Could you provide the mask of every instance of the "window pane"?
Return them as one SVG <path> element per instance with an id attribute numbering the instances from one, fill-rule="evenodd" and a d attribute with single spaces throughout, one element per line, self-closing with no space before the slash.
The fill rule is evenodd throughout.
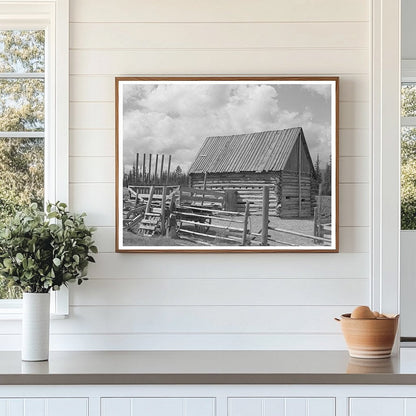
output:
<path id="1" fill-rule="evenodd" d="M 412 127 L 402 127 L 401 132 L 401 230 L 411 230 L 416 229 L 416 128 Z"/>
<path id="2" fill-rule="evenodd" d="M 23 31 L 13 30 L 0 30 L 0 72 L 13 72 L 24 73 L 31 72 L 40 73 L 45 72 L 45 30 L 34 31 L 28 30 Z"/>
<path id="3" fill-rule="evenodd" d="M 15 211 L 32 202 L 36 202 L 41 206 L 43 205 L 44 191 L 44 140 L 41 138 L 0 138 L 0 224 L 4 222 L 6 218 L 10 217 Z M 7 298 L 14 299 L 21 297 L 21 291 L 16 288 L 8 288 L 4 280 L 0 279 L 0 299 Z"/>
<path id="4" fill-rule="evenodd" d="M 15 79 L 0 79 L 0 132 L 15 131 L 44 131 L 44 80 L 38 79 Z"/>
<path id="5" fill-rule="evenodd" d="M 45 70 L 45 31 L 26 30 L 22 31 L 0 31 L 0 73 L 7 73 L 16 74 L 16 78 L 0 78 L 0 132 L 4 133 L 11 132 L 33 132 L 44 131 L 44 124 L 45 114 L 44 109 L 45 91 L 43 75 L 39 78 L 31 76 L 23 77 L 29 73 L 36 73 L 43 74 Z M 44 138 L 0 138 L 0 227 L 8 217 L 12 216 L 18 210 L 32 202 L 36 202 L 43 207 L 44 193 Z M 4 280 L 0 278 L 0 299 L 12 299 L 21 298 L 22 293 L 19 288 L 8 287 Z"/>
<path id="6" fill-rule="evenodd" d="M 32 202 L 36 202 L 41 206 L 43 205 L 44 185 L 44 139 L 40 138 L 0 138 L 0 219 L 4 219 L 8 216 L 12 214 L 14 208 L 22 207 Z"/>
<path id="7" fill-rule="evenodd" d="M 416 116 L 416 83 L 403 83 L 401 89 L 401 113 L 402 117 L 412 117 Z"/>

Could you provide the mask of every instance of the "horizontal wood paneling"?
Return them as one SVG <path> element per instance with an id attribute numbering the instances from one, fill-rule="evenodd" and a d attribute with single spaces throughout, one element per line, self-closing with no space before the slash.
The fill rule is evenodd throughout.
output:
<path id="1" fill-rule="evenodd" d="M 317 253 L 304 254 L 300 255 L 296 253 L 232 254 L 204 254 L 180 255 L 172 253 L 139 254 L 110 253 L 96 255 L 97 263 L 90 265 L 90 276 L 95 277 L 112 279 L 116 278 L 167 277 L 171 279 L 184 278 L 278 278 L 345 278 L 368 278 L 369 266 L 368 255 L 364 253 L 343 253 L 332 255 Z M 213 267 L 207 267 L 208 263 Z"/>
<path id="2" fill-rule="evenodd" d="M 370 0 L 279 0 L 212 2 L 181 0 L 172 3 L 122 0 L 71 0 L 70 5 L 70 156 L 70 207 L 76 211 L 87 211 L 87 223 L 98 227 L 96 238 L 100 251 L 90 269 L 91 280 L 71 291 L 70 319 L 52 322 L 51 348 L 62 349 L 265 349 L 346 348 L 339 326 L 332 318 L 369 302 L 370 172 L 370 49 Z M 115 144 L 114 119 L 114 76 L 145 75 L 325 75 L 340 76 L 340 250 L 339 254 L 173 254 L 114 254 L 115 212 L 114 166 Z M 20 323 L 0 326 L 0 350 L 5 333 L 10 344 L 19 346 Z"/>
<path id="3" fill-rule="evenodd" d="M 114 102 L 115 92 L 115 75 L 74 75 L 70 77 L 70 101 L 87 101 L 100 102 L 107 101 Z M 368 102 L 369 94 L 369 88 L 368 77 L 365 75 L 358 75 L 346 74 L 341 77 L 339 85 L 340 87 L 340 101 L 361 101 Z M 277 76 L 278 74 L 273 74 Z"/>
<path id="4" fill-rule="evenodd" d="M 292 333 L 303 332 L 312 333 L 316 332 L 335 333 L 339 332 L 339 325 L 332 318 L 352 310 L 354 306 L 319 306 L 315 307 L 303 306 L 218 306 L 166 307 L 152 306 L 116 307 L 83 306 L 81 307 L 71 307 L 71 319 L 52 323 L 51 332 L 56 334 L 61 333 L 82 333 L 86 334 L 123 333 L 174 333 L 179 332 L 183 334 L 192 333 L 275 333 L 284 332 Z"/>
<path id="5" fill-rule="evenodd" d="M 195 74 L 264 75 L 272 74 L 287 75 L 297 75 L 314 74 L 321 75 L 366 74 L 368 69 L 368 51 L 363 49 L 287 49 L 207 50 L 118 50 L 70 50 L 70 74 L 126 75 Z"/>
<path id="6" fill-rule="evenodd" d="M 367 127 L 362 129 L 341 129 L 339 133 L 339 152 L 340 156 L 359 156 L 363 157 L 369 155 L 370 144 L 371 142 L 370 136 L 370 132 Z"/>
<path id="7" fill-rule="evenodd" d="M 114 157 L 104 157 L 70 157 L 70 183 L 74 182 L 83 183 L 81 182 L 104 183 L 106 182 L 115 183 L 115 162 Z"/>
<path id="8" fill-rule="evenodd" d="M 282 1 L 278 3 L 274 0 L 263 0 L 259 2 L 253 2 L 249 0 L 241 0 L 237 2 L 225 2 L 218 0 L 207 2 L 199 0 L 180 0 L 173 2 L 151 2 L 144 0 L 140 0 L 133 2 L 129 0 L 120 0 L 116 2 L 109 0 L 70 0 L 70 22 L 77 22 L 221 22 L 249 22 L 258 21 L 262 22 L 279 21 L 297 22 L 304 21 L 368 21 L 370 11 L 368 2 L 360 0 L 300 0 Z"/>
<path id="9" fill-rule="evenodd" d="M 243 348 L 249 350 L 310 350 L 315 349 L 346 350 L 345 341 L 341 333 L 322 334 L 324 333 L 313 334 L 309 333 L 250 334 L 171 334 L 167 333 L 163 334 L 82 334 L 75 333 L 71 334 L 51 334 L 50 340 L 51 350 L 77 351 L 84 350 L 96 351 L 103 350 L 207 350 L 220 348 L 224 350 L 234 350 Z M 0 334 L 0 351 L 17 350 L 21 349 L 21 334 L 4 335 Z"/>
<path id="10" fill-rule="evenodd" d="M 92 306 L 119 305 L 138 306 L 149 305 L 189 305 L 254 305 L 258 306 L 265 305 L 353 305 L 357 303 L 365 304 L 368 296 L 368 279 L 314 279 L 310 278 L 302 279 L 263 279 L 259 278 L 251 279 L 228 279 L 224 278 L 196 279 L 144 278 L 139 275 L 137 279 L 126 279 L 118 278 L 117 283 L 109 279 L 98 279 L 92 278 L 81 287 L 74 287 L 71 293 L 71 305 L 78 306 L 87 305 Z M 309 295 L 313 292 L 314 296 Z"/>
<path id="11" fill-rule="evenodd" d="M 370 227 L 347 227 L 343 226 L 345 227 L 340 227 L 339 233 L 340 239 L 340 252 L 345 253 L 368 253 L 370 245 Z"/>
<path id="12" fill-rule="evenodd" d="M 364 102 L 340 102 L 339 107 L 339 127 L 342 129 L 352 128 L 357 129 L 365 129 L 369 128 L 369 107 L 368 103 Z"/>
<path id="13" fill-rule="evenodd" d="M 340 227 L 340 251 L 343 253 L 367 253 L 369 250 L 369 234 L 370 232 L 368 227 Z M 94 237 L 100 253 L 114 253 L 115 249 L 115 229 L 113 225 L 108 227 L 98 227 L 94 235 Z"/>
<path id="14" fill-rule="evenodd" d="M 74 129 L 70 130 L 70 156 L 77 157 L 75 156 L 107 157 L 115 157 L 115 136 L 114 127 L 111 129 L 103 130 L 98 129 L 92 130 L 84 130 Z"/>
<path id="15" fill-rule="evenodd" d="M 70 208 L 75 212 L 86 212 L 88 215 L 86 219 L 87 224 L 95 226 L 114 226 L 115 222 L 115 188 L 113 183 L 94 183 L 90 184 L 78 183 L 76 184 L 70 184 L 69 188 Z"/>
<path id="16" fill-rule="evenodd" d="M 289 23 L 284 23 L 181 23 L 157 23 L 153 24 L 135 23 L 74 23 L 69 26 L 72 33 L 70 47 L 74 49 L 199 49 L 216 48 L 220 49 L 235 48 L 274 48 L 278 47 L 291 48 L 302 47 L 317 48 L 368 48 L 368 22 Z"/>
<path id="17" fill-rule="evenodd" d="M 114 104 L 110 102 L 72 102 L 70 105 L 71 116 L 70 117 L 70 127 L 78 129 L 110 129 L 114 128 L 115 122 L 115 114 Z M 369 127 L 369 110 L 368 103 L 356 102 L 340 102 L 340 129 L 351 128 L 361 129 Z"/>
<path id="18" fill-rule="evenodd" d="M 114 129 L 115 123 L 115 111 L 113 103 L 105 102 L 101 102 L 87 103 L 83 102 L 79 103 L 70 103 L 70 121 L 69 119 L 70 128 L 85 129 Z"/>
<path id="19" fill-rule="evenodd" d="M 115 226 L 110 226 L 108 227 L 97 227 L 94 233 L 94 239 L 98 248 L 99 253 L 114 253 L 115 249 Z"/>
<path id="20" fill-rule="evenodd" d="M 370 221 L 369 217 L 370 213 L 370 208 L 369 204 L 370 198 L 370 189 L 368 184 L 340 184 L 339 189 L 339 224 L 342 226 L 359 226 L 366 227 L 370 225 Z"/>
<path id="21" fill-rule="evenodd" d="M 368 157 L 340 157 L 339 162 L 339 169 L 340 183 L 369 183 L 369 161 Z"/>
<path id="22" fill-rule="evenodd" d="M 284 333 L 289 334 L 304 333 L 311 334 L 315 333 L 336 334 L 340 333 L 340 325 L 333 318 L 352 311 L 356 305 L 320 306 L 264 306 L 70 306 L 70 319 L 51 320 L 51 334 L 133 334 L 206 334 L 260 334 Z M 21 334 L 21 321 L 1 321 L 0 334 Z"/>

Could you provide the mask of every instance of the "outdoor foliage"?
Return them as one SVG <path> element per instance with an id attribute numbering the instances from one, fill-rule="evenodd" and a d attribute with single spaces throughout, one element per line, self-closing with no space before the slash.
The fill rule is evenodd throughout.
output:
<path id="1" fill-rule="evenodd" d="M 402 165 L 401 170 L 401 229 L 406 230 L 416 229 L 416 129 L 410 128 L 403 128 L 402 133 L 401 161 Z"/>
<path id="2" fill-rule="evenodd" d="M 416 128 L 406 128 L 402 128 L 401 143 L 401 229 L 406 230 L 411 230 L 416 229 Z M 416 86 L 412 84 L 402 85 L 402 98 L 401 107 L 402 117 L 412 117 L 416 115 Z"/>
<path id="3" fill-rule="evenodd" d="M 44 143 L 43 138 L 0 138 L 0 231 L 6 220 L 14 216 L 15 212 L 34 203 L 43 206 L 44 192 Z M 9 78 L 0 80 L 0 132 L 13 132 L 44 131 L 44 80 L 33 78 L 28 79 Z M 32 73 L 45 72 L 45 54 L 44 50 L 45 38 L 45 31 L 8 31 L 0 31 L 0 73 Z M 0 298 L 16 298 L 22 296 L 18 289 L 9 289 L 5 281 L 0 278 Z"/>
<path id="4" fill-rule="evenodd" d="M 85 214 L 77 215 L 69 213 L 64 203 L 47 204 L 46 214 L 38 209 L 37 204 L 32 204 L 5 221 L 4 225 L 0 231 L 0 275 L 7 283 L 8 287 L 17 286 L 25 292 L 36 293 L 48 293 L 51 289 L 56 290 L 72 281 L 77 281 L 80 285 L 85 278 L 89 262 L 94 262 L 94 258 L 90 255 L 97 252 L 92 236 L 94 229 L 86 226 L 84 222 Z"/>
<path id="5" fill-rule="evenodd" d="M 332 181 L 331 177 L 332 173 L 332 162 L 330 158 L 326 165 L 325 169 L 322 169 L 320 165 L 321 163 L 318 153 L 314 164 L 315 174 L 315 178 L 317 182 L 321 188 L 321 195 L 326 196 L 331 196 L 332 191 L 332 187 L 331 183 Z"/>

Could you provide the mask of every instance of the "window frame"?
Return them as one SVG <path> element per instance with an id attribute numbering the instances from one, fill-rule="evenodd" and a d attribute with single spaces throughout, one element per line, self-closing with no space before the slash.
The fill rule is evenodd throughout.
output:
<path id="1" fill-rule="evenodd" d="M 0 0 L 0 30 L 12 30 L 37 29 L 46 31 L 45 50 L 45 181 L 45 201 L 58 201 L 67 202 L 69 198 L 69 0 Z M 69 296 L 67 288 L 62 287 L 60 291 L 51 291 L 51 314 L 59 316 L 63 316 L 69 314 Z M 21 317 L 21 300 L 0 300 L 0 319 L 15 319 Z"/>

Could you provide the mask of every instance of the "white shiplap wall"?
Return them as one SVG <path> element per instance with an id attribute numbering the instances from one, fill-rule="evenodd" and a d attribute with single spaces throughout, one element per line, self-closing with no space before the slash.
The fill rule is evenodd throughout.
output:
<path id="1" fill-rule="evenodd" d="M 222 349 L 234 348 L 265 349 L 344 348 L 344 343 L 333 317 L 350 310 L 356 305 L 369 303 L 370 150 L 369 110 L 371 9 L 369 0 L 262 0 L 202 1 L 186 0 L 153 2 L 146 0 L 70 0 L 70 205 L 73 210 L 87 212 L 89 223 L 98 227 L 97 238 L 100 251 L 96 265 L 90 268 L 90 281 L 71 291 L 69 319 L 52 322 L 52 347 L 59 349 L 177 349 L 197 348 Z M 222 75 L 340 75 L 340 254 L 114 254 L 115 199 L 114 176 L 114 76 L 156 74 Z M 10 326 L 10 333 L 19 334 L 19 325 Z"/>

